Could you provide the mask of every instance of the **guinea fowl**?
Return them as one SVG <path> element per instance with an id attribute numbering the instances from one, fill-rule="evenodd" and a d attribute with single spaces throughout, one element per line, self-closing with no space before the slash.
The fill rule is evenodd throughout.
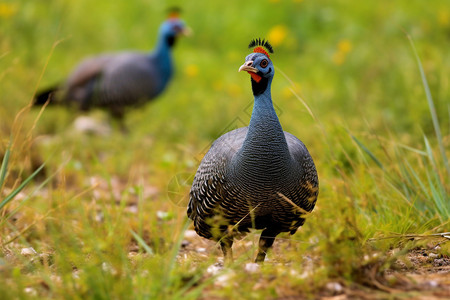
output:
<path id="1" fill-rule="evenodd" d="M 126 107 L 139 105 L 158 96 L 166 87 L 172 78 L 173 70 L 171 51 L 179 35 L 189 33 L 183 21 L 179 19 L 177 11 L 173 11 L 165 22 L 160 26 L 157 44 L 153 52 L 145 53 L 130 51 L 100 55 L 87 58 L 80 63 L 72 72 L 64 84 L 44 90 L 36 96 L 35 105 L 43 105 L 45 102 L 77 106 L 80 110 L 87 111 L 94 107 L 103 108 L 109 110 L 112 116 L 122 121 Z"/>
<path id="2" fill-rule="evenodd" d="M 305 215 L 313 210 L 318 196 L 318 177 L 314 163 L 305 145 L 293 135 L 283 131 L 273 106 L 271 95 L 271 85 L 274 74 L 274 67 L 268 53 L 273 53 L 271 45 L 266 41 L 259 39 L 251 41 L 249 48 L 255 47 L 252 53 L 247 56 L 239 71 L 247 71 L 251 76 L 251 82 L 254 99 L 254 106 L 249 126 L 230 131 L 217 139 L 202 160 L 193 181 L 187 213 L 189 218 L 193 220 L 195 230 L 202 237 L 218 241 L 226 259 L 232 259 L 232 246 L 234 237 L 248 232 L 250 228 L 262 229 L 256 262 L 263 262 L 267 251 L 272 245 L 277 235 L 282 232 L 293 234 L 305 223 Z"/>

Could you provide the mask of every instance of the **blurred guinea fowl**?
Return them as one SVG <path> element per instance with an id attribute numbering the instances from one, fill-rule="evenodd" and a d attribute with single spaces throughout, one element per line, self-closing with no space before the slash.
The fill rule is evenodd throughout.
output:
<path id="1" fill-rule="evenodd" d="M 48 101 L 52 103 L 78 106 L 79 110 L 87 111 L 94 107 L 104 108 L 110 111 L 111 115 L 121 121 L 124 115 L 126 107 L 142 104 L 158 96 L 166 87 L 173 75 L 173 66 L 171 50 L 179 36 L 187 34 L 189 30 L 178 16 L 178 8 L 170 12 L 169 17 L 159 28 L 158 40 L 155 49 L 150 53 L 143 53 L 131 51 L 99 55 L 87 58 L 80 63 L 71 73 L 64 84 L 44 90 L 36 96 L 35 105 L 43 105 Z"/>
<path id="2" fill-rule="evenodd" d="M 268 52 L 273 53 L 271 45 L 266 41 L 258 39 L 251 41 L 249 48 L 255 47 L 252 53 L 247 56 L 239 71 L 247 71 L 251 76 L 251 82 L 254 99 L 254 106 L 249 126 L 230 131 L 217 139 L 202 160 L 193 181 L 187 213 L 193 221 L 196 232 L 202 237 L 218 241 L 226 258 L 232 259 L 232 249 L 233 237 L 249 231 L 250 228 L 262 229 L 256 262 L 264 261 L 267 251 L 272 245 L 277 235 L 282 232 L 293 234 L 305 223 L 305 215 L 313 210 L 318 196 L 318 177 L 314 163 L 305 145 L 293 135 L 283 131 L 273 106 L 271 95 L 271 85 L 274 74 L 274 67 Z"/>

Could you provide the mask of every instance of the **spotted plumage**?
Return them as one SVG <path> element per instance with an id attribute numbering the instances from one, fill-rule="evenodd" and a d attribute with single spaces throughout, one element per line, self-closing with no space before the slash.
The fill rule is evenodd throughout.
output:
<path id="1" fill-rule="evenodd" d="M 249 126 L 237 129 L 224 134 L 215 141 L 203 159 L 196 173 L 191 190 L 187 214 L 193 220 L 194 228 L 199 235 L 206 238 L 219 241 L 225 256 L 231 257 L 231 247 L 235 236 L 247 232 L 250 228 L 263 229 L 259 244 L 259 250 L 255 261 L 260 262 L 264 260 L 268 249 L 272 246 L 276 236 L 282 232 L 294 233 L 305 221 L 304 216 L 313 210 L 318 194 L 318 178 L 314 163 L 304 144 L 292 134 L 283 131 L 273 106 L 271 95 L 271 84 L 274 73 L 273 63 L 265 53 L 254 52 L 247 56 L 244 64 L 238 71 L 247 71 L 251 76 L 252 89 L 254 97 L 254 106 Z M 268 42 L 257 40 L 256 45 L 253 41 L 250 45 L 258 46 L 265 44 L 264 48 L 272 49 Z"/>

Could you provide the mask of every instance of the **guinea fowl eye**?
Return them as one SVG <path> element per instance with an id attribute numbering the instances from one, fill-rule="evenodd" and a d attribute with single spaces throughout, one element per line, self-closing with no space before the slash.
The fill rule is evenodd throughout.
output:
<path id="1" fill-rule="evenodd" d="M 268 63 L 269 62 L 265 59 L 260 62 L 260 66 L 263 68 L 267 67 Z"/>

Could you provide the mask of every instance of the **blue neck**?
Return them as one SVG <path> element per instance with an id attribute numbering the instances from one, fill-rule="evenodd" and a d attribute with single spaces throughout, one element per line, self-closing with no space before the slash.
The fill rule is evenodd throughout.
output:
<path id="1" fill-rule="evenodd" d="M 247 134 L 242 147 L 235 158 L 240 161 L 237 163 L 241 165 L 245 168 L 257 169 L 261 171 L 270 164 L 272 166 L 275 164 L 282 164 L 290 160 L 290 154 L 283 130 L 273 106 L 270 87 L 271 83 L 270 79 L 264 92 L 254 97 L 254 106 Z"/>
<path id="2" fill-rule="evenodd" d="M 154 60 L 155 65 L 159 68 L 161 77 L 166 84 L 171 77 L 173 72 L 173 69 L 171 53 L 171 48 L 167 41 L 167 37 L 163 34 L 160 34 L 158 38 L 158 42 L 156 47 L 154 51 L 150 54 L 150 58 Z"/>

